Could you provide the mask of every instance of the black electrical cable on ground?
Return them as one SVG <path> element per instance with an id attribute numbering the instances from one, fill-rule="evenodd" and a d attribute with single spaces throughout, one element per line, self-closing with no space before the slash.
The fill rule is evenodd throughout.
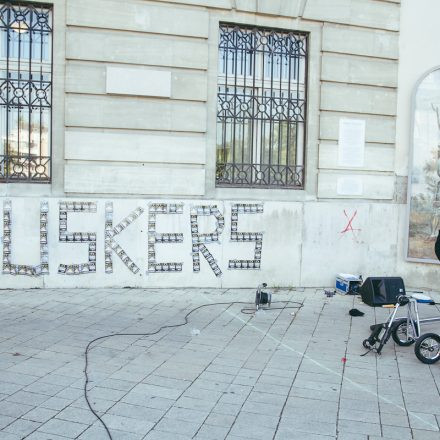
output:
<path id="1" fill-rule="evenodd" d="M 84 396 L 87 404 L 90 410 L 103 426 L 110 440 L 114 440 L 108 427 L 99 415 L 93 408 L 89 400 L 87 387 L 89 383 L 88 368 L 88 357 L 92 344 L 100 340 L 117 336 L 139 336 L 144 337 L 156 335 L 163 330 L 169 328 L 175 328 L 184 326 L 190 323 L 188 319 L 191 314 L 200 309 L 205 307 L 219 305 L 225 305 L 244 304 L 248 305 L 251 303 L 245 302 L 233 301 L 235 302 L 215 303 L 204 304 L 190 310 L 184 317 L 184 322 L 170 325 L 163 325 L 153 332 L 143 333 L 114 333 L 101 336 L 94 339 L 87 344 L 84 354 L 85 358 L 85 364 L 84 373 L 85 377 L 84 390 Z M 303 303 L 294 301 L 279 301 L 271 303 L 273 304 L 282 303 L 286 305 L 283 307 L 278 307 L 263 309 L 259 310 L 269 310 L 299 309 L 303 307 Z M 241 309 L 241 313 L 250 315 L 254 313 L 256 309 L 246 308 Z M 297 304 L 294 306 L 287 306 L 287 304 Z"/>

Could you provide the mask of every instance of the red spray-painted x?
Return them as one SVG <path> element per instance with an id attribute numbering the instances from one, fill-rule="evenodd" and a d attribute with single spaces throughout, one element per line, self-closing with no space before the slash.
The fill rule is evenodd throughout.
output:
<path id="1" fill-rule="evenodd" d="M 348 213 L 347 215 L 346 210 L 343 210 L 344 214 L 348 221 L 347 225 L 346 226 L 340 233 L 343 234 L 350 231 L 355 235 L 356 230 L 357 231 L 361 231 L 361 229 L 355 228 L 354 229 L 352 225 L 353 221 L 357 214 L 357 210 L 355 210 L 354 214 L 349 218 Z"/>

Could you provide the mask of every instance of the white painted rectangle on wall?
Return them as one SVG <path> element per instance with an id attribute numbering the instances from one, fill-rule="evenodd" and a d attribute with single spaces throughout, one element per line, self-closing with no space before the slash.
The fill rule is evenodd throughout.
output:
<path id="1" fill-rule="evenodd" d="M 363 184 L 361 178 L 357 177 L 345 177 L 339 177 L 337 180 L 337 195 L 357 196 L 361 196 L 363 193 Z"/>
<path id="2" fill-rule="evenodd" d="M 161 71 L 145 69 L 107 66 L 106 71 L 106 93 L 141 96 L 162 97 L 171 97 L 171 72 L 167 71 Z"/>
<path id="3" fill-rule="evenodd" d="M 338 159 L 338 165 L 346 167 L 364 167 L 365 147 L 365 119 L 344 118 L 340 118 L 339 123 Z"/>

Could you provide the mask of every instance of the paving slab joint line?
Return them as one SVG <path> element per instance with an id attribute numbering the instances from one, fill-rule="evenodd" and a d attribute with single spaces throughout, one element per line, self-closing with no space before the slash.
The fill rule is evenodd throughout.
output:
<path id="1" fill-rule="evenodd" d="M 265 335 L 285 348 L 292 352 L 304 357 L 309 360 L 317 366 L 330 373 L 342 378 L 342 374 L 327 367 L 303 352 L 297 350 L 273 336 L 268 332 L 261 329 L 250 322 L 243 320 L 240 316 L 225 309 L 225 312 L 229 314 L 246 325 L 258 332 Z M 364 387 L 360 384 L 346 377 L 345 380 L 355 387 L 363 391 L 375 396 L 382 401 L 391 405 L 419 420 L 424 424 L 438 431 L 438 426 L 432 424 L 416 414 L 412 412 L 408 412 L 405 408 L 382 396 Z M 203 293 L 202 294 L 208 301 L 213 303 L 213 301 Z"/>

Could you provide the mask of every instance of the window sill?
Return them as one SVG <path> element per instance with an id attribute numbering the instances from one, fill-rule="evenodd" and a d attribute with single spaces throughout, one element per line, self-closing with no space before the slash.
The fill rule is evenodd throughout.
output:
<path id="1" fill-rule="evenodd" d="M 315 200 L 316 197 L 308 195 L 304 189 L 291 189 L 269 188 L 259 188 L 215 187 L 213 194 L 213 198 L 223 200 L 225 199 L 230 200 L 250 200 L 273 201 L 279 201 L 302 202 L 308 200 Z"/>
<path id="2" fill-rule="evenodd" d="M 0 197 L 50 197 L 52 193 L 52 185 L 49 183 L 28 183 L 24 182 L 16 183 L 10 183 L 0 182 Z"/>

